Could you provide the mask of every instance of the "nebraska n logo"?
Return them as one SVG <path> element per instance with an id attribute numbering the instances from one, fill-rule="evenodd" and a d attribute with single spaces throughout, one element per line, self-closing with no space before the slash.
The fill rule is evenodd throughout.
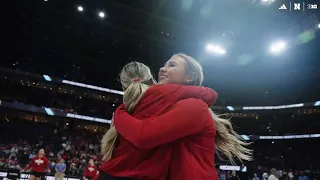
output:
<path id="1" fill-rule="evenodd" d="M 287 9 L 285 5 L 286 4 L 282 4 L 279 8 L 279 9 L 284 10 L 286 10 Z"/>
<path id="2" fill-rule="evenodd" d="M 300 10 L 300 3 L 294 3 L 294 10 Z"/>

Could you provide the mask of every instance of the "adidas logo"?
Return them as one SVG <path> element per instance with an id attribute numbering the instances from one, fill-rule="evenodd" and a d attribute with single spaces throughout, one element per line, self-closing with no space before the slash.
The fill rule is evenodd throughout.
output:
<path id="1" fill-rule="evenodd" d="M 285 9 L 286 10 L 287 9 L 285 5 L 286 4 L 282 4 L 279 8 L 279 9 L 284 10 Z"/>

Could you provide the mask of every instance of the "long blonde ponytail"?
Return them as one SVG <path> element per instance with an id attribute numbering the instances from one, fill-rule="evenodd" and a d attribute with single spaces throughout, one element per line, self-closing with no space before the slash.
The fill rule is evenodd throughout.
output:
<path id="1" fill-rule="evenodd" d="M 137 62 L 132 62 L 124 66 L 120 74 L 120 81 L 124 89 L 123 102 L 125 104 L 125 108 L 128 113 L 133 113 L 134 109 L 136 105 L 140 100 L 146 91 L 154 82 L 149 68 L 145 65 L 141 63 Z M 114 149 L 118 134 L 115 128 L 113 119 L 109 130 L 106 132 L 101 141 L 101 153 L 103 157 L 103 160 L 110 160 Z"/>
<path id="2" fill-rule="evenodd" d="M 211 109 L 209 109 L 212 114 L 212 117 L 215 124 L 216 129 L 215 144 L 216 153 L 220 159 L 225 159 L 219 154 L 221 154 L 226 157 L 233 164 L 235 164 L 235 158 L 241 161 L 244 160 L 251 161 L 252 159 L 252 151 L 245 147 L 251 143 L 244 142 L 240 136 L 234 131 L 232 124 L 229 119 L 226 119 L 222 118 L 214 113 Z"/>

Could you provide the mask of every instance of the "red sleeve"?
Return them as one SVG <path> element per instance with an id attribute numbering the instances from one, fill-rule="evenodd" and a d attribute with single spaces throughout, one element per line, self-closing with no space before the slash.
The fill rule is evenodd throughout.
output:
<path id="1" fill-rule="evenodd" d="M 30 161 L 30 163 L 22 170 L 25 171 L 29 169 L 32 168 L 32 164 L 33 164 L 36 157 L 37 156 L 33 157 Z"/>
<path id="2" fill-rule="evenodd" d="M 97 170 L 97 174 L 94 178 L 93 180 L 98 180 L 98 179 L 100 175 L 100 173 L 98 169 Z"/>
<path id="3" fill-rule="evenodd" d="M 118 132 L 133 144 L 137 147 L 141 149 L 149 149 L 162 144 L 173 141 L 178 139 L 201 131 L 209 124 L 213 124 L 212 117 L 209 111 L 207 106 L 202 100 L 194 99 L 186 99 L 178 102 L 167 112 L 159 116 L 153 118 L 142 120 L 137 119 L 133 117 L 124 110 L 124 105 L 119 106 L 115 113 L 115 126 Z"/>
<path id="4" fill-rule="evenodd" d="M 175 93 L 175 96 L 179 98 L 176 100 L 180 100 L 189 98 L 193 98 L 200 99 L 204 101 L 210 106 L 212 106 L 215 102 L 218 96 L 218 95 L 213 89 L 205 87 L 199 86 L 186 86 L 175 84 L 167 84 L 163 85 L 160 85 L 159 87 L 161 91 L 165 91 L 170 94 Z"/>
<path id="5" fill-rule="evenodd" d="M 45 169 L 47 169 L 48 172 L 50 170 L 49 161 L 46 157 L 44 157 Z"/>
<path id="6" fill-rule="evenodd" d="M 30 164 L 29 164 L 22 170 L 25 171 L 26 171 L 31 168 Z"/>

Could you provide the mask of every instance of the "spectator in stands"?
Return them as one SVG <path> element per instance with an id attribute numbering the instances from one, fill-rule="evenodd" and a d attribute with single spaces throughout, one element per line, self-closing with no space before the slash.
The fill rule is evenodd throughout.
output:
<path id="1" fill-rule="evenodd" d="M 71 163 L 69 167 L 69 169 L 68 174 L 74 176 L 78 175 L 79 173 L 78 169 L 77 168 L 75 163 Z"/>
<path id="2" fill-rule="evenodd" d="M 0 159 L 0 169 L 4 169 L 6 166 L 6 160 L 5 156 L 2 156 Z"/>
<path id="3" fill-rule="evenodd" d="M 89 152 L 92 153 L 94 152 L 94 145 L 90 143 L 89 148 Z"/>
<path id="4" fill-rule="evenodd" d="M 30 160 L 33 159 L 36 155 L 35 151 L 33 151 L 29 154 L 29 158 Z"/>
<path id="5" fill-rule="evenodd" d="M 298 180 L 308 180 L 307 176 L 304 175 L 304 171 L 300 171 L 300 177 L 299 175 Z"/>
<path id="6" fill-rule="evenodd" d="M 91 180 L 95 178 L 98 174 L 98 170 L 94 163 L 93 159 L 91 159 L 90 158 L 89 163 L 84 172 L 84 174 L 83 179 L 87 180 Z"/>
<path id="7" fill-rule="evenodd" d="M 281 170 L 278 171 L 278 176 L 279 180 L 284 180 L 285 176 L 284 172 Z"/>
<path id="8" fill-rule="evenodd" d="M 273 167 L 270 171 L 271 173 L 268 178 L 268 180 L 279 180 L 278 173 L 276 169 L 274 168 Z"/>
<path id="9" fill-rule="evenodd" d="M 81 160 L 78 168 L 79 174 L 82 174 L 80 175 L 84 174 L 85 170 L 86 170 L 87 164 L 85 159 L 82 160 L 82 162 Z"/>
<path id="10" fill-rule="evenodd" d="M 241 179 L 237 176 L 236 171 L 233 170 L 231 173 L 231 178 L 230 176 L 229 180 L 239 180 Z"/>
<path id="11" fill-rule="evenodd" d="M 260 179 L 257 174 L 258 173 L 254 173 L 254 176 L 252 180 L 260 180 Z"/>
<path id="12" fill-rule="evenodd" d="M 16 144 L 14 145 L 13 146 L 10 151 L 10 157 L 17 157 L 18 153 L 18 149 Z"/>
<path id="13" fill-rule="evenodd" d="M 227 178 L 226 179 L 226 175 L 225 171 L 222 171 L 221 169 L 220 173 L 219 180 L 226 180 Z"/>
<path id="14" fill-rule="evenodd" d="M 13 156 L 10 156 L 7 164 L 7 168 L 12 169 L 16 169 L 18 165 L 18 162 L 17 157 Z"/>
<path id="15" fill-rule="evenodd" d="M 63 180 L 65 174 L 64 174 L 66 170 L 66 164 L 63 162 L 66 162 L 62 159 L 61 158 L 60 162 L 55 165 L 55 180 Z"/>
<path id="16" fill-rule="evenodd" d="M 55 172 L 55 166 L 56 164 L 54 160 L 52 159 L 54 158 L 50 158 L 49 161 L 50 161 L 49 166 L 50 166 L 50 170 L 51 172 Z"/>
<path id="17" fill-rule="evenodd" d="M 268 178 L 268 173 L 264 172 L 262 175 L 262 180 L 267 180 Z"/>
<path id="18" fill-rule="evenodd" d="M 287 177 L 287 180 L 291 180 L 295 178 L 294 177 L 292 170 L 289 170 Z"/>

